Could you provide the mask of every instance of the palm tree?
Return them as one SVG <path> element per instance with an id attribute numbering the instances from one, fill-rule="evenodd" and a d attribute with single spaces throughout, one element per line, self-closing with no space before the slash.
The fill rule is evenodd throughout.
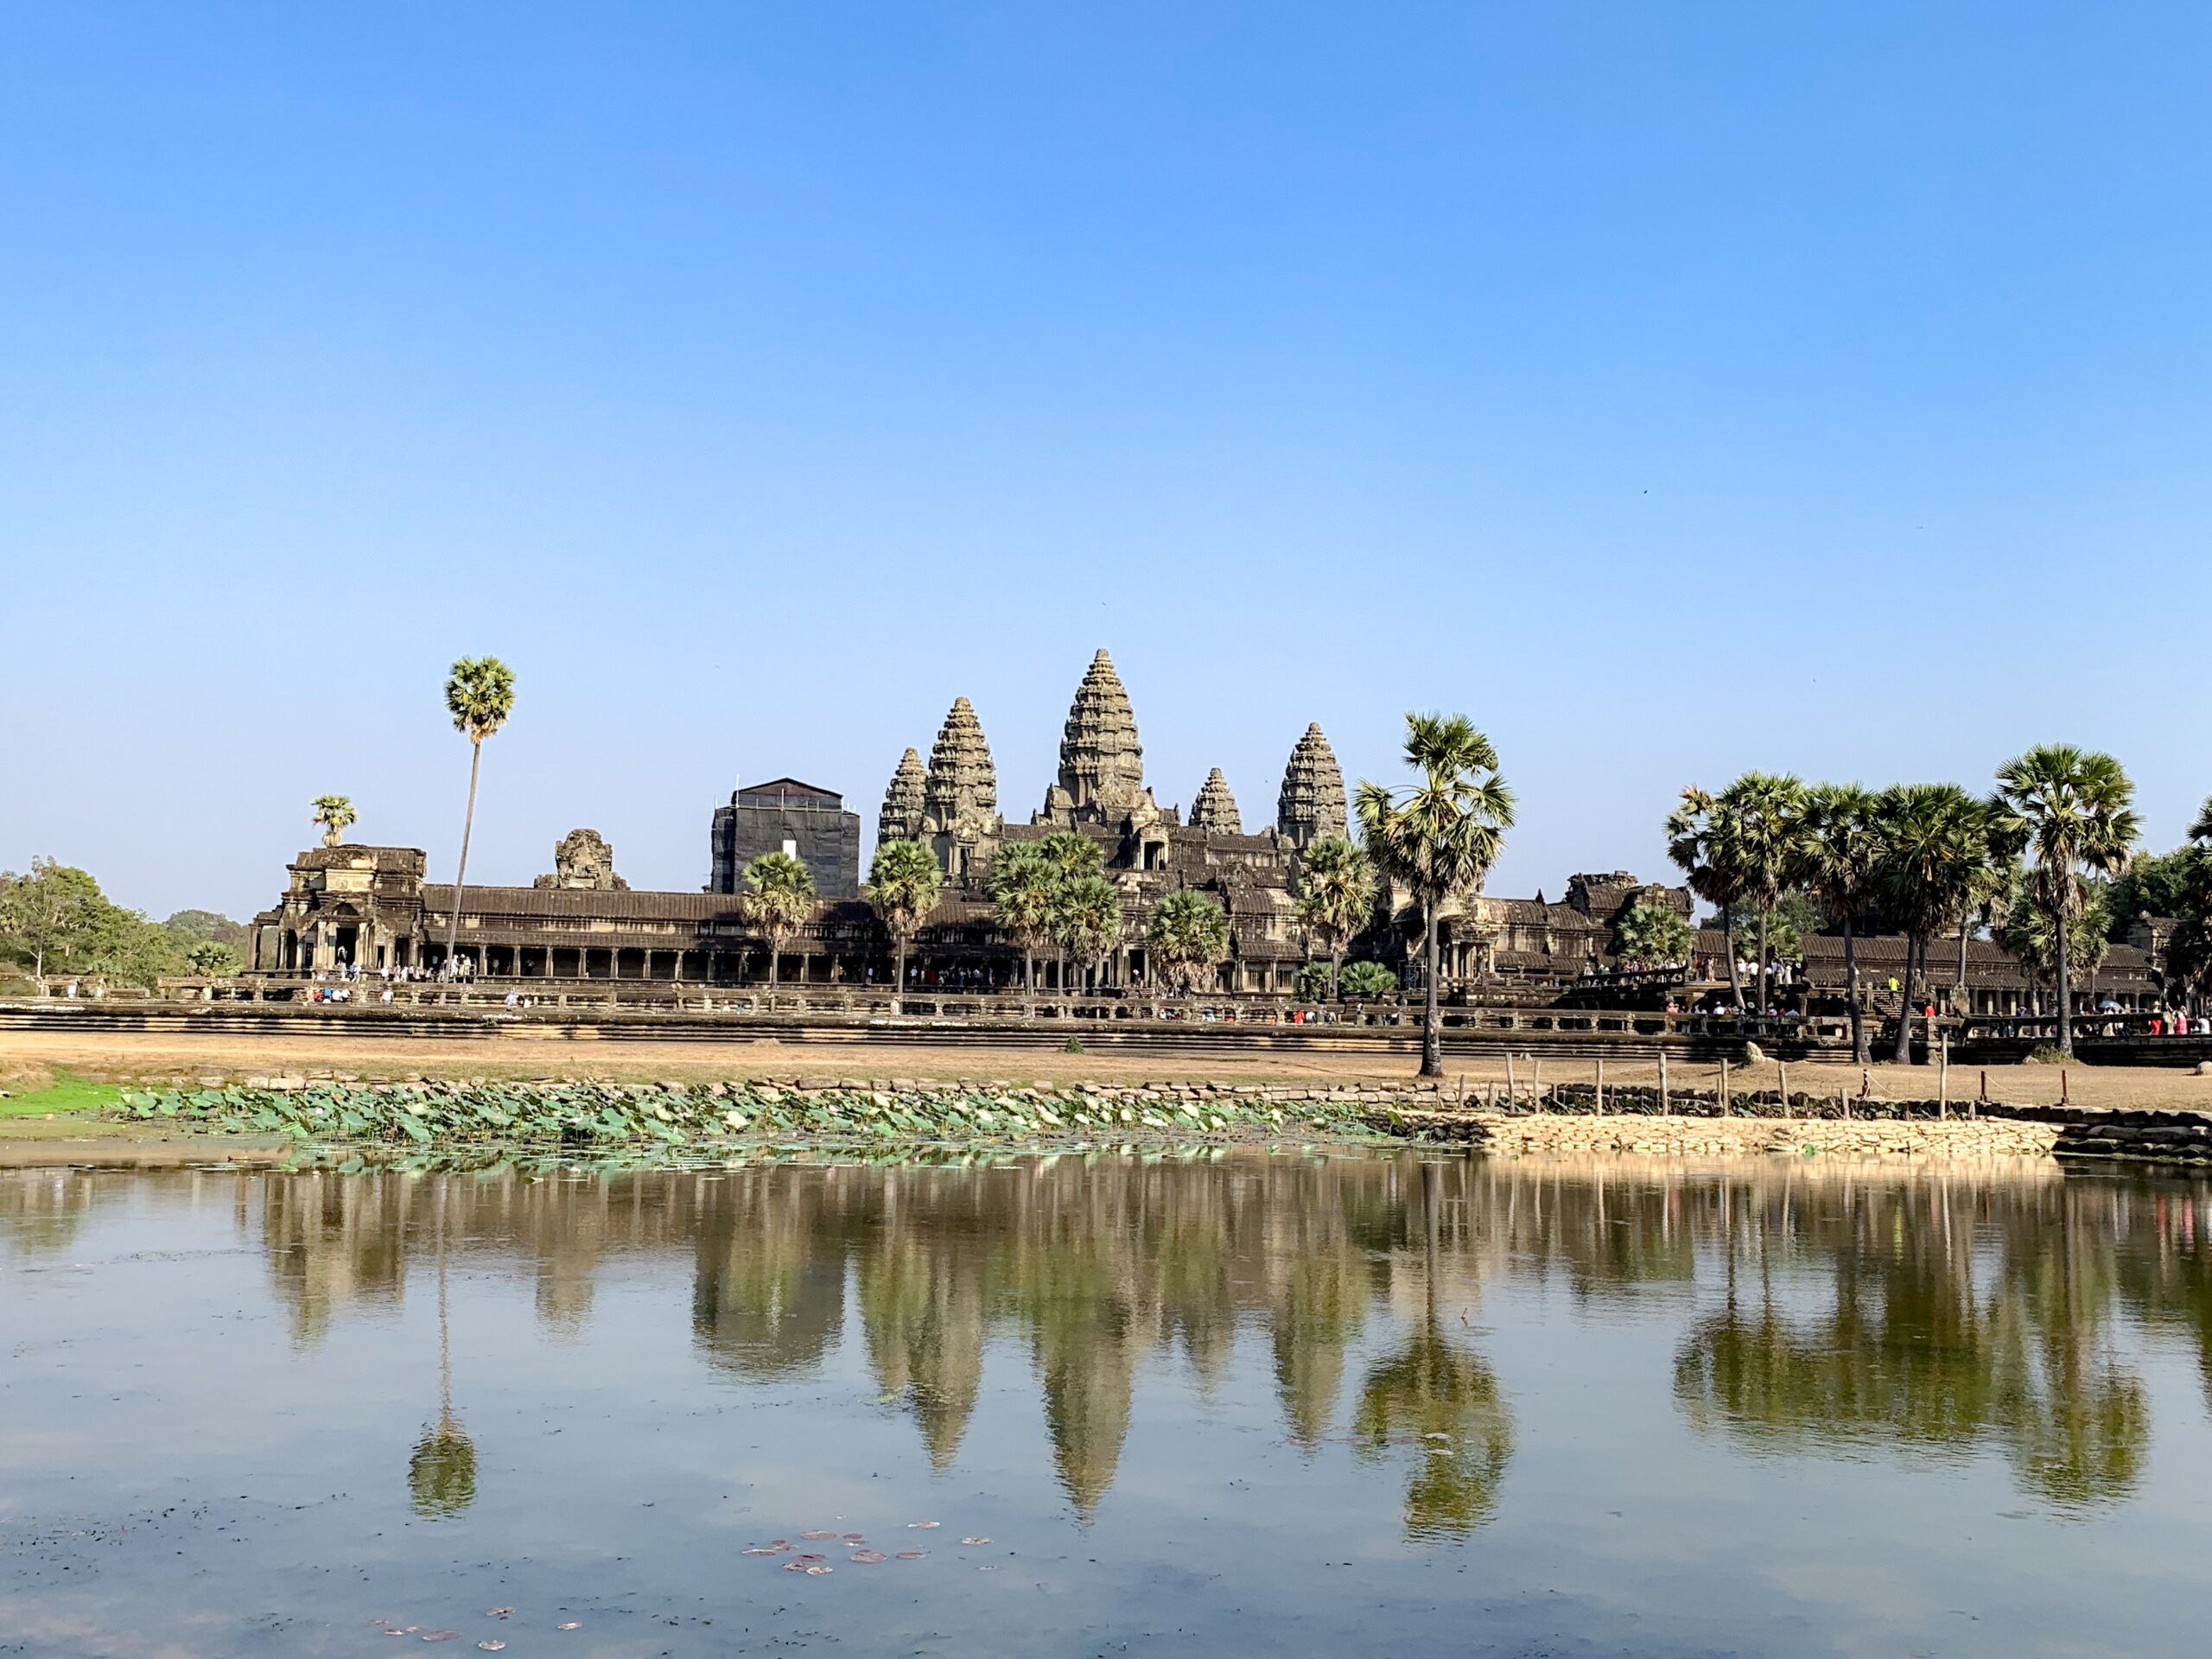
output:
<path id="1" fill-rule="evenodd" d="M 1064 956 L 1097 970 L 1103 968 L 1103 959 L 1122 939 L 1124 925 L 1120 893 L 1113 884 L 1101 874 L 1092 874 L 1062 881 L 1053 897 L 1049 923 L 1052 937 L 1060 946 Z"/>
<path id="2" fill-rule="evenodd" d="M 2051 915 L 2056 935 L 2055 963 L 2062 1054 L 2073 1054 L 2069 931 L 2083 905 L 2080 874 L 2113 875 L 2124 871 L 2140 833 L 2139 819 L 2132 808 L 2133 786 L 2120 764 L 2110 755 L 2059 743 L 2037 747 L 1999 768 L 1997 798 L 2005 827 L 2024 846 L 2033 875 L 2037 900 Z"/>
<path id="3" fill-rule="evenodd" d="M 1899 925 L 1906 937 L 1906 959 L 1901 978 L 1899 1021 L 1894 1058 L 1899 1064 L 1910 1064 L 1915 971 L 1925 973 L 1929 939 L 1947 931 L 1971 911 L 1982 887 L 1991 846 L 1984 804 L 1955 784 L 1893 785 L 1880 795 L 1878 809 L 1884 839 L 1879 873 L 1885 912 Z"/>
<path id="4" fill-rule="evenodd" d="M 472 760 L 467 811 L 447 940 L 446 960 L 451 963 L 456 954 L 461 899 L 477 795 L 482 743 L 503 727 L 513 710 L 516 684 L 512 671 L 497 658 L 461 658 L 453 664 L 445 689 L 446 705 L 456 728 L 472 741 Z"/>
<path id="5" fill-rule="evenodd" d="M 1762 1014 L 1770 1011 L 1770 932 L 1773 911 L 1789 889 L 1796 864 L 1805 787 L 1793 776 L 1749 772 L 1714 795 L 1694 786 L 1683 791 L 1681 804 L 1667 822 L 1669 856 L 1689 874 L 1692 888 L 1720 908 L 1728 944 L 1732 988 L 1740 1007 L 1742 990 L 1735 963 L 1734 921 L 1739 906 L 1758 917 L 1757 1006 Z"/>
<path id="6" fill-rule="evenodd" d="M 1743 867 L 1735 852 L 1740 837 L 1732 808 L 1719 797 L 1694 785 L 1683 789 L 1679 804 L 1664 824 L 1669 859 L 1683 870 L 1692 892 L 1716 907 L 1723 931 L 1732 1001 L 1740 1017 L 1744 999 L 1734 931 L 1735 912 L 1744 899 Z"/>
<path id="7" fill-rule="evenodd" d="M 448 1293 L 446 1215 L 446 1177 L 441 1177 L 435 1211 L 435 1256 L 437 1274 L 441 1401 L 437 1422 L 427 1429 L 411 1453 L 409 1467 L 410 1505 L 418 1516 L 431 1520 L 454 1518 L 466 1510 L 476 1497 L 476 1451 L 454 1410 Z"/>
<path id="8" fill-rule="evenodd" d="M 943 887 L 943 871 L 931 849 L 918 842 L 899 839 L 880 845 L 873 859 L 864 895 L 893 938 L 895 957 L 893 1014 L 901 1013 L 906 957 L 912 938 L 936 906 Z"/>
<path id="9" fill-rule="evenodd" d="M 1169 893 L 1155 906 L 1147 925 L 1145 941 L 1148 963 L 1166 974 L 1178 995 L 1191 995 L 1198 969 L 1213 968 L 1229 954 L 1230 930 L 1227 918 L 1219 905 L 1201 892 L 1185 888 Z"/>
<path id="10" fill-rule="evenodd" d="M 1686 962 L 1694 950 L 1694 932 L 1685 917 L 1672 905 L 1641 900 L 1624 910 L 1616 918 L 1613 943 L 1616 957 L 1658 966 Z"/>
<path id="11" fill-rule="evenodd" d="M 1099 844 L 1077 831 L 1064 830 L 1049 835 L 1038 843 L 1040 854 L 1064 887 L 1084 877 L 1099 874 L 1103 863 Z M 1058 987 L 1063 993 L 1066 990 L 1068 952 L 1065 946 L 1059 950 L 1056 970 Z"/>
<path id="12" fill-rule="evenodd" d="M 1017 842 L 1002 845 L 992 859 L 987 874 L 998 925 L 1024 950 L 1024 993 L 1033 995 L 1035 989 L 1035 954 L 1038 946 L 1052 938 L 1053 906 L 1064 880 L 1058 868 L 1037 842 Z"/>
<path id="13" fill-rule="evenodd" d="M 1371 913 L 1375 890 L 1374 868 L 1364 850 L 1347 838 L 1332 837 L 1313 843 L 1304 852 L 1297 863 L 1298 916 L 1309 930 L 1319 932 L 1328 941 L 1330 962 L 1329 995 L 1337 996 L 1344 950 Z"/>
<path id="14" fill-rule="evenodd" d="M 357 821 L 357 814 L 348 797 L 334 794 L 325 794 L 316 798 L 312 804 L 312 821 L 323 827 L 323 846 L 334 847 L 341 844 L 344 830 Z"/>
<path id="15" fill-rule="evenodd" d="M 1423 910 L 1425 1001 L 1421 1075 L 1442 1076 L 1440 1025 L 1438 1012 L 1439 910 L 1448 899 L 1478 894 L 1515 818 L 1515 797 L 1497 774 L 1498 757 L 1490 741 L 1463 715 L 1408 714 L 1404 756 L 1421 779 L 1415 785 L 1395 792 L 1382 785 L 1363 781 L 1357 789 L 1357 808 L 1368 854 L 1380 874 L 1410 890 Z"/>
<path id="16" fill-rule="evenodd" d="M 772 995 L 778 986 L 780 951 L 816 912 L 817 891 L 811 873 L 805 862 L 793 855 L 779 850 L 761 854 L 749 862 L 743 874 L 747 890 L 740 902 L 741 913 L 768 940 L 771 955 L 769 987 Z"/>
<path id="17" fill-rule="evenodd" d="M 1857 785 L 1821 785 L 1807 791 L 1794 880 L 1806 888 L 1827 919 L 1841 929 L 1853 1049 L 1856 1064 L 1871 1063 L 1871 1046 L 1865 1022 L 1856 952 L 1856 921 L 1875 905 L 1884 846 L 1876 795 Z"/>

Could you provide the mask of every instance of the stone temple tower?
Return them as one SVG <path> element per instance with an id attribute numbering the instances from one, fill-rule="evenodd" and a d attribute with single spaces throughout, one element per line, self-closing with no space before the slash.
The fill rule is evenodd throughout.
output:
<path id="1" fill-rule="evenodd" d="M 1193 804 L 1189 821 L 1193 828 L 1215 833 L 1241 836 L 1243 830 L 1238 807 L 1219 767 L 1211 769 Z"/>
<path id="2" fill-rule="evenodd" d="M 1311 724 L 1290 755 L 1279 797 L 1277 829 L 1281 836 L 1300 850 L 1320 840 L 1345 837 L 1348 834 L 1347 802 L 1342 774 L 1332 748 L 1318 723 Z"/>
<path id="3" fill-rule="evenodd" d="M 924 828 L 925 780 L 925 772 L 917 750 L 909 747 L 904 753 L 886 791 L 880 820 L 877 839 L 879 845 L 889 841 L 919 839 Z"/>
<path id="4" fill-rule="evenodd" d="M 1037 821 L 1068 824 L 1078 822 L 1117 823 L 1134 813 L 1156 814 L 1157 810 L 1144 783 L 1141 747 L 1131 704 L 1106 650 L 1099 649 L 1077 688 L 1064 730 L 1058 780 L 1050 789 Z"/>
<path id="5" fill-rule="evenodd" d="M 980 723 L 967 697 L 957 698 L 938 735 L 923 782 L 924 830 L 950 877 L 959 878 L 982 862 L 1003 825 L 997 810 L 995 768 Z"/>

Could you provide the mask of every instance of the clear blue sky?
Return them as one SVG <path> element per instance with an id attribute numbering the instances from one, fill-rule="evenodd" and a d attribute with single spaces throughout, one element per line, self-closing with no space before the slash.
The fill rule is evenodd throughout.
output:
<path id="1" fill-rule="evenodd" d="M 61 4 L 11 5 L 0 26 L 1 867 L 47 853 L 91 868 L 126 903 L 251 912 L 273 896 L 318 791 L 353 795 L 364 837 L 454 852 L 467 762 L 438 696 L 454 656 L 499 653 L 520 676 L 516 719 L 489 748 L 473 874 L 526 882 L 573 824 L 601 829 L 635 885 L 699 887 L 709 813 L 735 778 L 792 773 L 842 789 L 869 824 L 901 747 L 926 746 L 956 693 L 977 706 L 1015 817 L 1041 800 L 1071 690 L 1095 647 L 1111 648 L 1135 699 L 1159 798 L 1185 804 L 1218 763 L 1251 822 L 1268 820 L 1284 756 L 1318 718 L 1352 775 L 1391 775 L 1403 709 L 1464 709 L 1492 734 L 1524 805 L 1494 892 L 1526 893 L 1583 868 L 1662 869 L 1658 823 L 1678 788 L 1758 766 L 1829 778 L 1986 779 L 2008 753 L 2058 737 L 2113 748 L 2137 777 L 2153 842 L 2171 844 L 2212 783 L 2206 722 L 2208 387 L 2212 387 L 2212 10 L 2200 5 L 1053 4 Z"/>

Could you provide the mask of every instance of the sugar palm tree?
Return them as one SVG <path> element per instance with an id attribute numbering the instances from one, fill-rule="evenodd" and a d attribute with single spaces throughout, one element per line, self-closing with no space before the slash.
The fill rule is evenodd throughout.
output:
<path id="1" fill-rule="evenodd" d="M 1883 842 L 1876 795 L 1857 785 L 1821 785 L 1807 791 L 1794 879 L 1807 890 L 1828 921 L 1841 927 L 1853 1060 L 1863 1065 L 1871 1062 L 1871 1045 L 1865 1021 L 1856 950 L 1855 929 L 1858 919 L 1872 909 L 1878 896 Z"/>
<path id="2" fill-rule="evenodd" d="M 1718 909 L 1723 931 L 1732 1001 L 1739 1014 L 1745 1003 L 1733 925 L 1745 895 L 1744 867 L 1735 852 L 1740 838 L 1732 804 L 1703 789 L 1693 786 L 1683 789 L 1679 804 L 1665 823 L 1669 856 L 1684 873 L 1692 892 Z"/>
<path id="3" fill-rule="evenodd" d="M 1894 1058 L 1909 1065 L 1916 971 L 1925 974 L 1929 942 L 1969 913 L 1981 888 L 1989 855 L 1988 823 L 1984 804 L 1955 784 L 1893 785 L 1879 796 L 1877 808 L 1883 839 L 1879 880 L 1884 912 L 1898 924 L 1906 937 L 1906 960 L 1901 977 L 1899 1020 Z"/>
<path id="4" fill-rule="evenodd" d="M 1374 868 L 1364 850 L 1347 838 L 1333 837 L 1317 842 L 1306 849 L 1297 862 L 1298 916 L 1311 931 L 1320 933 L 1329 946 L 1329 995 L 1336 996 L 1344 948 L 1371 914 L 1375 891 Z"/>
<path id="5" fill-rule="evenodd" d="M 993 857 L 988 871 L 988 883 L 999 926 L 1024 950 L 1023 987 L 1026 995 L 1035 993 L 1036 949 L 1052 938 L 1053 906 L 1065 879 L 1038 842 L 1018 842 L 1003 844 Z"/>
<path id="6" fill-rule="evenodd" d="M 325 794 L 316 798 L 312 804 L 312 821 L 323 827 L 323 844 L 327 847 L 336 847 L 341 843 L 344 830 L 357 821 L 357 814 L 348 797 L 334 794 Z"/>
<path id="7" fill-rule="evenodd" d="M 1687 961 L 1693 950 L 1694 935 L 1686 918 L 1673 905 L 1641 900 L 1622 912 L 1616 919 L 1613 943 L 1615 957 L 1634 962 L 1666 965 Z"/>
<path id="8" fill-rule="evenodd" d="M 1204 893 L 1185 888 L 1169 893 L 1156 904 L 1147 922 L 1145 937 L 1147 962 L 1166 976 L 1178 995 L 1191 995 L 1198 970 L 1212 969 L 1229 955 L 1230 932 L 1228 919 L 1219 905 Z"/>
<path id="9" fill-rule="evenodd" d="M 1735 963 L 1734 923 L 1739 909 L 1758 918 L 1757 1006 L 1763 1014 L 1770 1008 L 1770 933 L 1773 911 L 1789 887 L 1797 857 L 1805 787 L 1795 776 L 1745 772 L 1716 794 L 1694 787 L 1687 789 L 1667 825 L 1669 856 L 1689 874 L 1692 889 L 1720 908 L 1728 943 L 1731 984 L 1739 1007 L 1743 993 Z"/>
<path id="10" fill-rule="evenodd" d="M 895 840 L 880 845 L 872 861 L 865 896 L 893 938 L 895 959 L 893 1013 L 901 1013 L 906 958 L 913 938 L 936 906 L 943 887 L 943 871 L 931 849 L 916 841 Z"/>
<path id="11" fill-rule="evenodd" d="M 1089 837 L 1076 831 L 1062 830 L 1046 836 L 1038 845 L 1041 855 L 1064 888 L 1086 876 L 1099 874 L 1103 864 L 1100 846 Z M 1058 952 L 1056 971 L 1058 987 L 1064 993 L 1066 988 L 1069 953 L 1064 946 Z"/>
<path id="12" fill-rule="evenodd" d="M 2113 756 L 2060 743 L 2035 747 L 1999 768 L 1996 800 L 2005 825 L 2025 849 L 2038 900 L 2052 917 L 2055 937 L 2054 961 L 2063 1054 L 2073 1055 L 2069 933 L 2083 906 L 2083 895 L 2078 877 L 2085 873 L 2109 876 L 2125 870 L 2140 832 L 2140 820 L 2132 807 L 2133 786 L 2121 766 Z"/>
<path id="13" fill-rule="evenodd" d="M 410 1503 L 416 1514 L 428 1521 L 456 1517 L 472 1503 L 476 1495 L 476 1451 L 454 1409 L 447 1266 L 446 1184 L 450 1178 L 441 1177 L 435 1211 L 435 1262 L 437 1279 L 440 1381 L 440 1407 L 437 1422 L 427 1429 L 411 1453 L 409 1467 Z"/>
<path id="14" fill-rule="evenodd" d="M 497 658 L 461 658 L 453 664 L 445 689 L 446 706 L 456 728 L 472 743 L 472 764 L 464 829 L 447 939 L 446 958 L 451 963 L 456 953 L 462 894 L 478 789 L 482 743 L 501 728 L 512 714 L 515 699 L 515 679 L 512 671 Z"/>
<path id="15" fill-rule="evenodd" d="M 1062 881 L 1054 893 L 1048 925 L 1065 957 L 1096 970 L 1102 969 L 1104 959 L 1121 941 L 1125 924 L 1119 893 L 1109 880 L 1092 873 Z"/>
<path id="16" fill-rule="evenodd" d="M 1418 783 L 1395 791 L 1379 783 L 1362 782 L 1357 792 L 1357 809 L 1367 851 L 1379 874 L 1409 890 L 1421 907 L 1424 930 L 1425 1001 L 1421 1074 L 1442 1076 L 1439 988 L 1439 910 L 1447 900 L 1478 894 L 1515 818 L 1515 798 L 1497 772 L 1498 757 L 1489 739 L 1462 715 L 1408 714 L 1404 757 L 1419 775 Z"/>
<path id="17" fill-rule="evenodd" d="M 818 899 L 811 872 L 802 859 L 779 849 L 760 855 L 748 863 L 743 875 L 747 890 L 739 901 L 741 914 L 768 941 L 771 954 L 769 986 L 772 995 L 778 986 L 780 951 L 815 913 Z"/>

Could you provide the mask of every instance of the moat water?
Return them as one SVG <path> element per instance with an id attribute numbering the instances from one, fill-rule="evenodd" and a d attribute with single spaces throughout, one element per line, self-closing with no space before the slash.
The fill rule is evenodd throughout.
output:
<path id="1" fill-rule="evenodd" d="M 425 1639 L 518 1656 L 926 1655 L 2145 1655 L 2199 1651 L 2212 1556 L 2212 1190 L 2198 1183 L 2057 1173 L 1846 1174 L 1774 1160 L 1726 1175 L 1448 1158 L 1209 1154 L 1011 1159 L 985 1166 L 790 1164 L 684 1173 L 0 1173 L 0 1654 L 108 1656 L 369 1655 Z"/>

